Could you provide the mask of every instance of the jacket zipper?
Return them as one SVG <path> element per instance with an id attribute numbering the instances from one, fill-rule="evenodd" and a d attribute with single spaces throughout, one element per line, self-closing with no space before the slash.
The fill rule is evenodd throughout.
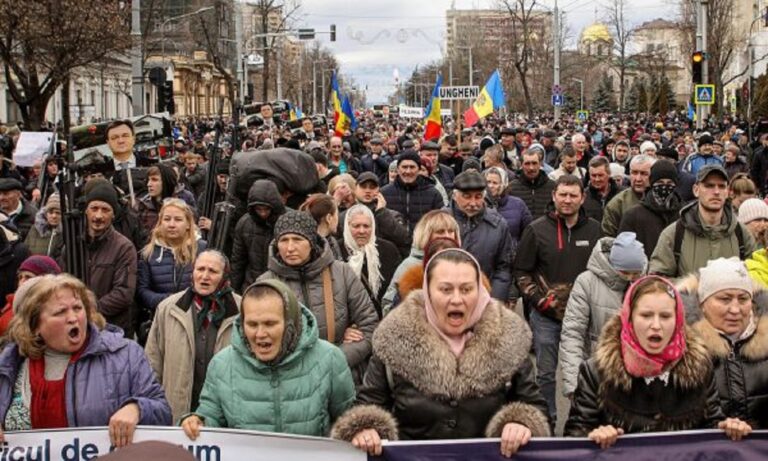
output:
<path id="1" fill-rule="evenodd" d="M 74 428 L 79 426 L 77 415 L 77 398 L 76 383 L 75 385 L 76 379 L 76 372 L 78 363 L 76 360 L 73 365 L 73 373 L 71 379 L 72 385 L 73 405 L 72 410 L 74 422 Z"/>
<path id="2" fill-rule="evenodd" d="M 279 375 L 276 369 L 273 366 L 272 373 L 271 384 L 274 390 L 274 400 L 273 400 L 276 404 L 275 410 L 276 420 L 276 432 L 283 432 L 283 425 L 281 411 L 281 403 L 280 386 Z"/>

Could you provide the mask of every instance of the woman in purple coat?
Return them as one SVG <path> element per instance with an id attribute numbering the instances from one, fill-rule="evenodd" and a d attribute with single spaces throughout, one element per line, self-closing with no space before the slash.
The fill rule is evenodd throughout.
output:
<path id="1" fill-rule="evenodd" d="M 95 297 L 81 281 L 68 274 L 37 277 L 26 283 L 16 294 L 14 306 L 15 313 L 8 330 L 9 343 L 0 355 L 0 441 L 4 440 L 3 431 L 94 426 L 108 426 L 111 443 L 120 448 L 130 443 L 137 425 L 172 425 L 170 408 L 141 347 L 133 341 L 123 338 L 122 332 L 104 328 L 104 321 L 96 310 Z"/>
<path id="2" fill-rule="evenodd" d="M 532 216 L 525 203 L 522 199 L 505 193 L 508 185 L 507 175 L 505 171 L 498 167 L 491 167 L 485 170 L 483 174 L 487 183 L 486 196 L 486 200 L 491 208 L 495 208 L 507 221 L 513 243 L 512 247 L 515 251 L 523 231 L 532 221 Z"/>

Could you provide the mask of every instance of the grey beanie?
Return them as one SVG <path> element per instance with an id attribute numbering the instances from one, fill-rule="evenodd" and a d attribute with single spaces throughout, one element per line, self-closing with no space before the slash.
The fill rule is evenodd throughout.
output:
<path id="1" fill-rule="evenodd" d="M 284 235 L 289 233 L 296 234 L 306 239 L 313 244 L 317 244 L 317 229 L 318 225 L 314 218 L 309 213 L 292 210 L 289 210 L 279 217 L 275 224 L 274 231 L 274 240 L 277 241 Z"/>
<path id="2" fill-rule="evenodd" d="M 644 250 L 644 245 L 636 239 L 636 234 L 633 232 L 621 232 L 615 239 L 609 257 L 609 262 L 613 268 L 620 271 L 633 272 L 645 272 L 647 264 L 647 257 Z"/>

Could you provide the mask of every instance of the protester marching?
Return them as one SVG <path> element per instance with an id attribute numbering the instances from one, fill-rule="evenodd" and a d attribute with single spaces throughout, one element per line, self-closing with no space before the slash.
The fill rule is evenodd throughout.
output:
<path id="1" fill-rule="evenodd" d="M 768 427 L 768 176 L 768 120 L 725 115 L 694 122 L 685 111 L 526 115 L 502 110 L 506 99 L 496 71 L 465 114 L 440 114 L 440 76 L 421 120 L 354 106 L 333 87 L 333 112 L 297 115 L 299 107 L 267 102 L 255 104 L 259 113 L 195 117 L 155 114 L 166 126 L 154 135 L 163 152 L 139 146 L 143 123 L 124 118 L 91 125 L 100 138 L 84 149 L 82 140 L 54 128 L 48 146 L 32 153 L 14 137 L 15 127 L 0 125 L 0 135 L 8 144 L 0 174 L 0 292 L 5 298 L 0 321 L 0 440 L 12 442 L 18 430 L 104 426 L 113 447 L 131 446 L 138 426 L 177 426 L 193 442 L 208 430 L 225 428 L 333 438 L 371 456 L 381 455 L 387 442 L 492 438 L 502 456 L 511 458 L 535 439 L 582 436 L 606 451 L 629 434 L 713 429 L 736 442 Z"/>

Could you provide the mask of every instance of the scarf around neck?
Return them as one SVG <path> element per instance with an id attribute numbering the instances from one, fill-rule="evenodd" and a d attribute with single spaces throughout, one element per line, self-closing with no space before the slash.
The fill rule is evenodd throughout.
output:
<path id="1" fill-rule="evenodd" d="M 454 355 L 458 357 L 462 354 L 467 342 L 473 335 L 472 329 L 478 323 L 491 300 L 490 294 L 482 283 L 482 271 L 480 266 L 476 259 L 469 253 L 464 250 L 456 248 L 452 248 L 439 251 L 428 261 L 424 269 L 423 282 L 422 288 L 423 292 L 425 310 L 428 323 L 442 339 L 446 341 Z M 478 276 L 477 282 L 478 286 L 478 298 L 475 306 L 468 320 L 465 331 L 458 335 L 448 335 L 441 330 L 438 324 L 437 313 L 431 302 L 429 292 L 428 274 L 430 265 L 437 255 L 450 251 L 459 252 L 469 256 L 474 263 Z"/>
<path id="2" fill-rule="evenodd" d="M 625 369 L 631 376 L 639 378 L 646 378 L 658 376 L 670 369 L 682 358 L 686 350 L 684 310 L 682 299 L 674 286 L 666 279 L 656 276 L 647 276 L 639 279 L 631 285 L 626 294 L 620 314 L 621 324 L 621 350 Z M 668 286 L 668 293 L 676 302 L 675 329 L 669 342 L 662 352 L 658 354 L 651 354 L 644 350 L 638 340 L 631 319 L 632 306 L 631 301 L 638 285 L 650 279 L 660 280 Z"/>
<path id="3" fill-rule="evenodd" d="M 380 271 L 381 266 L 379 254 L 376 244 L 376 227 L 374 215 L 368 207 L 361 204 L 357 204 L 348 209 L 345 215 L 343 237 L 345 246 L 349 255 L 347 262 L 357 276 L 362 278 L 363 272 L 363 265 L 366 265 L 367 275 L 367 283 L 375 297 L 379 292 L 383 278 Z M 350 225 L 351 217 L 361 214 L 367 216 L 371 224 L 371 237 L 368 243 L 362 247 L 358 245 L 352 235 L 352 230 Z"/>

